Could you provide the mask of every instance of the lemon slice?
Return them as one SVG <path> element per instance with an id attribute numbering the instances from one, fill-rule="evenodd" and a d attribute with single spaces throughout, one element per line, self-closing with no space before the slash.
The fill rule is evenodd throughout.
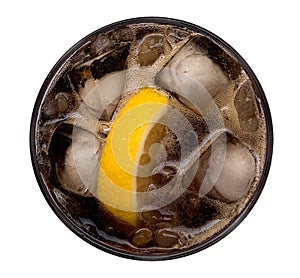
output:
<path id="1" fill-rule="evenodd" d="M 137 225 L 138 211 L 137 189 L 139 188 L 139 183 L 142 179 L 138 177 L 142 168 L 147 166 L 148 160 L 145 158 L 151 144 L 157 143 L 163 134 L 162 130 L 157 123 L 160 118 L 166 113 L 167 109 L 168 98 L 151 88 L 143 88 L 127 102 L 116 118 L 108 135 L 101 157 L 99 166 L 97 194 L 99 199 L 116 218 L 129 224 L 135 226 Z M 145 178 L 147 175 L 147 171 L 145 171 Z"/>

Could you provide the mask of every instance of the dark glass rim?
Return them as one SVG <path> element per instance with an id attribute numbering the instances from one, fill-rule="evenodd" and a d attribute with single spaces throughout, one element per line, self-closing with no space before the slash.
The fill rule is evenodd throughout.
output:
<path id="1" fill-rule="evenodd" d="M 59 60 L 54 66 L 46 78 L 40 90 L 35 103 L 32 115 L 30 127 L 30 151 L 32 163 L 35 175 L 41 191 L 49 205 L 61 221 L 73 232 L 82 239 L 97 248 L 111 254 L 130 259 L 151 261 L 160 260 L 165 260 L 177 258 L 189 255 L 205 249 L 214 244 L 226 236 L 236 228 L 244 219 L 252 209 L 259 197 L 264 187 L 269 171 L 271 163 L 273 148 L 273 128 L 269 106 L 262 88 L 256 76 L 247 63 L 230 45 L 214 34 L 203 28 L 188 22 L 176 19 L 161 17 L 141 17 L 123 20 L 103 27 L 91 33 L 82 39 L 69 49 Z M 131 24 L 138 24 L 141 23 L 148 23 L 169 24 L 186 28 L 204 35 L 208 37 L 218 44 L 231 54 L 240 63 L 252 82 L 255 91 L 261 101 L 266 123 L 266 129 L 267 143 L 265 161 L 260 180 L 254 193 L 241 213 L 225 228 L 200 244 L 185 250 L 180 250 L 176 253 L 156 255 L 142 254 L 134 254 L 117 249 L 95 239 L 90 235 L 81 229 L 70 219 L 64 214 L 50 194 L 44 182 L 38 166 L 35 141 L 36 133 L 36 126 L 39 114 L 39 111 L 44 95 L 52 81 L 64 64 L 76 50 L 82 46 L 92 37 L 97 34 L 106 32 L 118 27 L 122 27 Z"/>

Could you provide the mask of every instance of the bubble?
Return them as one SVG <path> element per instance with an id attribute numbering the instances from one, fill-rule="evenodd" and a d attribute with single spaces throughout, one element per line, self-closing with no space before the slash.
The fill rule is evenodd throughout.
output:
<path id="1" fill-rule="evenodd" d="M 170 248 L 176 245 L 177 244 L 179 244 L 179 237 L 178 233 L 175 232 L 167 229 L 161 229 L 154 232 L 154 240 L 155 244 L 159 246 L 159 247 Z"/>
<path id="2" fill-rule="evenodd" d="M 152 231 L 146 228 L 142 228 L 138 230 L 134 233 L 134 234 L 131 240 L 134 245 L 138 247 L 143 247 L 147 245 L 152 239 L 153 234 Z"/>

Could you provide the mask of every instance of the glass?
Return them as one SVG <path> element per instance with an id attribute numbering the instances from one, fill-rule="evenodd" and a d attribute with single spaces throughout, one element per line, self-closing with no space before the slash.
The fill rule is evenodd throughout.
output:
<path id="1" fill-rule="evenodd" d="M 97 30 L 74 45 L 57 63 L 50 72 L 43 85 L 37 98 L 33 112 L 30 133 L 31 157 L 37 180 L 46 199 L 57 216 L 77 235 L 99 249 L 124 257 L 142 260 L 160 260 L 176 258 L 197 252 L 217 242 L 233 230 L 248 214 L 257 200 L 265 184 L 271 162 L 273 142 L 272 124 L 268 104 L 260 84 L 249 66 L 235 50 L 215 35 L 204 29 L 190 23 L 168 18 L 136 18 L 115 23 Z"/>

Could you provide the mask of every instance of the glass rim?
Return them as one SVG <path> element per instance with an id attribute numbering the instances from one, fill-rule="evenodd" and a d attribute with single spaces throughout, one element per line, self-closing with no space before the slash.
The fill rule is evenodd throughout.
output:
<path id="1" fill-rule="evenodd" d="M 60 220 L 74 233 L 86 242 L 99 249 L 108 253 L 122 257 L 131 259 L 149 261 L 168 260 L 182 257 L 193 254 L 205 249 L 219 241 L 225 237 L 235 229 L 245 218 L 252 209 L 259 197 L 265 185 L 270 168 L 273 150 L 273 127 L 270 109 L 263 90 L 255 74 L 247 63 L 235 49 L 222 39 L 213 33 L 199 26 L 182 20 L 164 17 L 138 17 L 127 19 L 110 24 L 100 28 L 89 34 L 77 42 L 68 50 L 64 54 L 53 67 L 46 78 L 37 96 L 33 110 L 30 126 L 30 134 L 29 139 L 31 160 L 34 172 L 41 191 L 49 205 Z M 153 23 L 171 25 L 186 28 L 199 33 L 211 39 L 225 50 L 237 60 L 250 79 L 254 88 L 256 94 L 260 98 L 266 124 L 266 143 L 265 160 L 260 179 L 253 194 L 241 213 L 236 216 L 227 226 L 206 240 L 192 247 L 168 253 L 155 255 L 130 253 L 113 247 L 94 238 L 86 232 L 78 227 L 60 208 L 49 192 L 41 174 L 38 165 L 35 141 L 36 137 L 36 127 L 41 103 L 51 83 L 67 60 L 71 57 L 73 53 L 81 47 L 95 35 L 107 32 L 119 27 L 123 27 L 132 24 L 139 24 L 141 23 Z"/>

